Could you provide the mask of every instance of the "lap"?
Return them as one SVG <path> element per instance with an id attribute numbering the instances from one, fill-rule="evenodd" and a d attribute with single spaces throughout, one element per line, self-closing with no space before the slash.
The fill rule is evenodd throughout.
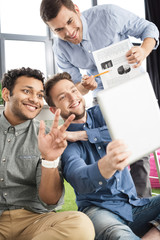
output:
<path id="1" fill-rule="evenodd" d="M 67 212 L 54 212 L 39 214 L 24 210 L 20 209 L 22 210 L 17 210 L 5 211 L 3 215 L 0 218 L 0 227 L 0 231 L 5 238 L 0 236 L 0 240 L 8 239 L 12 231 L 14 236 L 17 240 L 41 240 L 48 239 L 46 240 L 55 239 L 75 239 L 94 240 L 94 229 L 93 225 L 88 217 L 84 214 L 80 212 L 73 211 Z M 5 222 L 4 227 L 1 224 L 3 222 Z"/>

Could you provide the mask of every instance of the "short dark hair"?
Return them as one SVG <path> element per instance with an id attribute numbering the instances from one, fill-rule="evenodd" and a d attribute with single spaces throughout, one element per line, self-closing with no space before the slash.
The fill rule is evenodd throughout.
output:
<path id="1" fill-rule="evenodd" d="M 14 94 L 13 93 L 14 85 L 15 87 L 16 83 L 17 78 L 22 77 L 20 76 L 32 77 L 36 79 L 41 81 L 44 87 L 44 78 L 43 74 L 40 70 L 34 69 L 28 68 L 30 67 L 26 68 L 22 67 L 23 68 L 8 70 L 8 72 L 3 75 L 2 82 L 2 89 L 5 88 L 6 88 L 10 91 L 10 95 Z"/>
<path id="2" fill-rule="evenodd" d="M 71 78 L 71 75 L 69 73 L 65 72 L 61 73 L 59 73 L 55 75 L 51 78 L 48 80 L 47 81 L 45 84 L 45 99 L 47 103 L 49 106 L 53 106 L 55 107 L 54 101 L 53 103 L 50 93 L 50 90 L 54 87 L 56 83 L 62 80 L 67 79 L 69 81 L 73 82 Z"/>
<path id="3" fill-rule="evenodd" d="M 72 0 L 42 0 L 40 7 L 40 15 L 43 20 L 45 23 L 50 21 L 51 19 L 55 18 L 58 14 L 62 6 L 64 6 L 68 9 L 72 11 L 77 12 L 75 11 L 74 2 L 73 4 Z"/>

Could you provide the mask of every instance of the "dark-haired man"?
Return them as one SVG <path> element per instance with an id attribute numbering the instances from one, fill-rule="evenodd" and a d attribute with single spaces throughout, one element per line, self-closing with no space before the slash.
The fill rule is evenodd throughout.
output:
<path id="1" fill-rule="evenodd" d="M 40 13 L 43 20 L 58 37 L 54 39 L 53 51 L 59 68 L 63 71 L 70 73 L 74 82 L 81 93 L 86 94 L 89 90 L 93 90 L 93 98 L 96 104 L 96 95 L 99 90 L 103 89 L 102 83 L 100 77 L 95 78 L 92 76 L 98 73 L 92 52 L 118 42 L 131 36 L 142 39 L 142 46 L 134 46 L 125 54 L 129 63 L 134 65 L 134 67 L 139 67 L 144 59 L 149 55 L 153 48 L 158 46 L 158 39 L 159 33 L 157 27 L 152 23 L 144 19 L 140 18 L 134 14 L 115 5 L 106 4 L 93 7 L 81 13 L 78 7 L 70 0 L 42 0 Z M 131 173 L 136 186 L 137 192 L 140 197 L 151 196 L 151 189 L 149 177 L 150 168 L 149 161 L 149 157 L 144 157 L 144 158 L 131 165 Z M 79 69 L 85 69 L 89 77 L 84 76 L 83 79 Z"/>
<path id="2" fill-rule="evenodd" d="M 70 116 L 63 125 L 59 129 L 58 124 L 60 110 L 56 110 L 55 118 L 51 130 L 45 133 L 45 127 L 44 122 L 39 123 L 35 118 L 41 110 L 43 106 L 44 88 L 44 79 L 43 75 L 40 71 L 27 68 L 9 70 L 4 76 L 2 80 L 2 96 L 5 103 L 5 108 L 3 113 L 0 117 L 0 197 L 0 240 L 11 239 L 22 240 L 42 240 L 77 239 L 94 240 L 94 229 L 90 220 L 85 214 L 81 215 L 76 212 L 64 212 L 56 213 L 55 209 L 63 203 L 64 191 L 63 183 L 58 164 L 59 160 L 57 159 L 63 152 L 67 144 L 65 130 L 74 118 L 74 114 Z"/>
<path id="3" fill-rule="evenodd" d="M 61 115 L 64 120 L 74 113 L 75 118 L 67 130 L 72 134 L 68 137 L 74 142 L 69 142 L 62 156 L 62 165 L 63 173 L 66 179 L 73 187 L 76 193 L 76 200 L 79 210 L 86 213 L 91 219 L 94 225 L 96 233 L 96 239 L 101 240 L 136 240 L 140 239 L 147 240 L 159 240 L 160 236 L 160 196 L 150 198 L 138 198 L 134 184 L 127 166 L 130 154 L 127 149 L 127 146 L 120 140 L 111 141 L 110 135 L 98 105 L 91 108 L 86 111 L 84 99 L 72 81 L 70 75 L 66 73 L 59 73 L 45 83 L 45 99 L 50 106 L 50 110 L 55 113 L 57 108 L 61 109 Z M 77 138 L 75 142 L 74 133 Z M 153 224 L 157 229 L 152 227 Z"/>

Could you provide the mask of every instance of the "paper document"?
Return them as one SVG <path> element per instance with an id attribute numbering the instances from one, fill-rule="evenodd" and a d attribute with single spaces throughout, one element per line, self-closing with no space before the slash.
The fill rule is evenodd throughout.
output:
<path id="1" fill-rule="evenodd" d="M 97 67 L 99 73 L 101 73 L 107 70 L 109 71 L 109 72 L 100 76 L 103 84 L 104 89 L 105 89 L 118 85 L 127 81 L 142 74 L 143 71 L 142 68 L 133 68 L 131 64 L 128 64 L 125 54 L 130 50 L 133 45 L 131 43 L 129 39 L 127 39 L 117 43 L 101 49 L 93 52 L 93 54 Z"/>

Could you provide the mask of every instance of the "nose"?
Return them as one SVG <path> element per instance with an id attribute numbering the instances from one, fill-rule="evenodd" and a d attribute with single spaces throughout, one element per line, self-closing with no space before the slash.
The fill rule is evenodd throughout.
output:
<path id="1" fill-rule="evenodd" d="M 37 94 L 33 93 L 29 95 L 29 100 L 32 102 L 37 103 L 39 100 L 37 96 Z"/>
<path id="2" fill-rule="evenodd" d="M 65 27 L 65 32 L 66 36 L 71 36 L 73 31 L 72 28 L 72 26 L 68 25 Z"/>

